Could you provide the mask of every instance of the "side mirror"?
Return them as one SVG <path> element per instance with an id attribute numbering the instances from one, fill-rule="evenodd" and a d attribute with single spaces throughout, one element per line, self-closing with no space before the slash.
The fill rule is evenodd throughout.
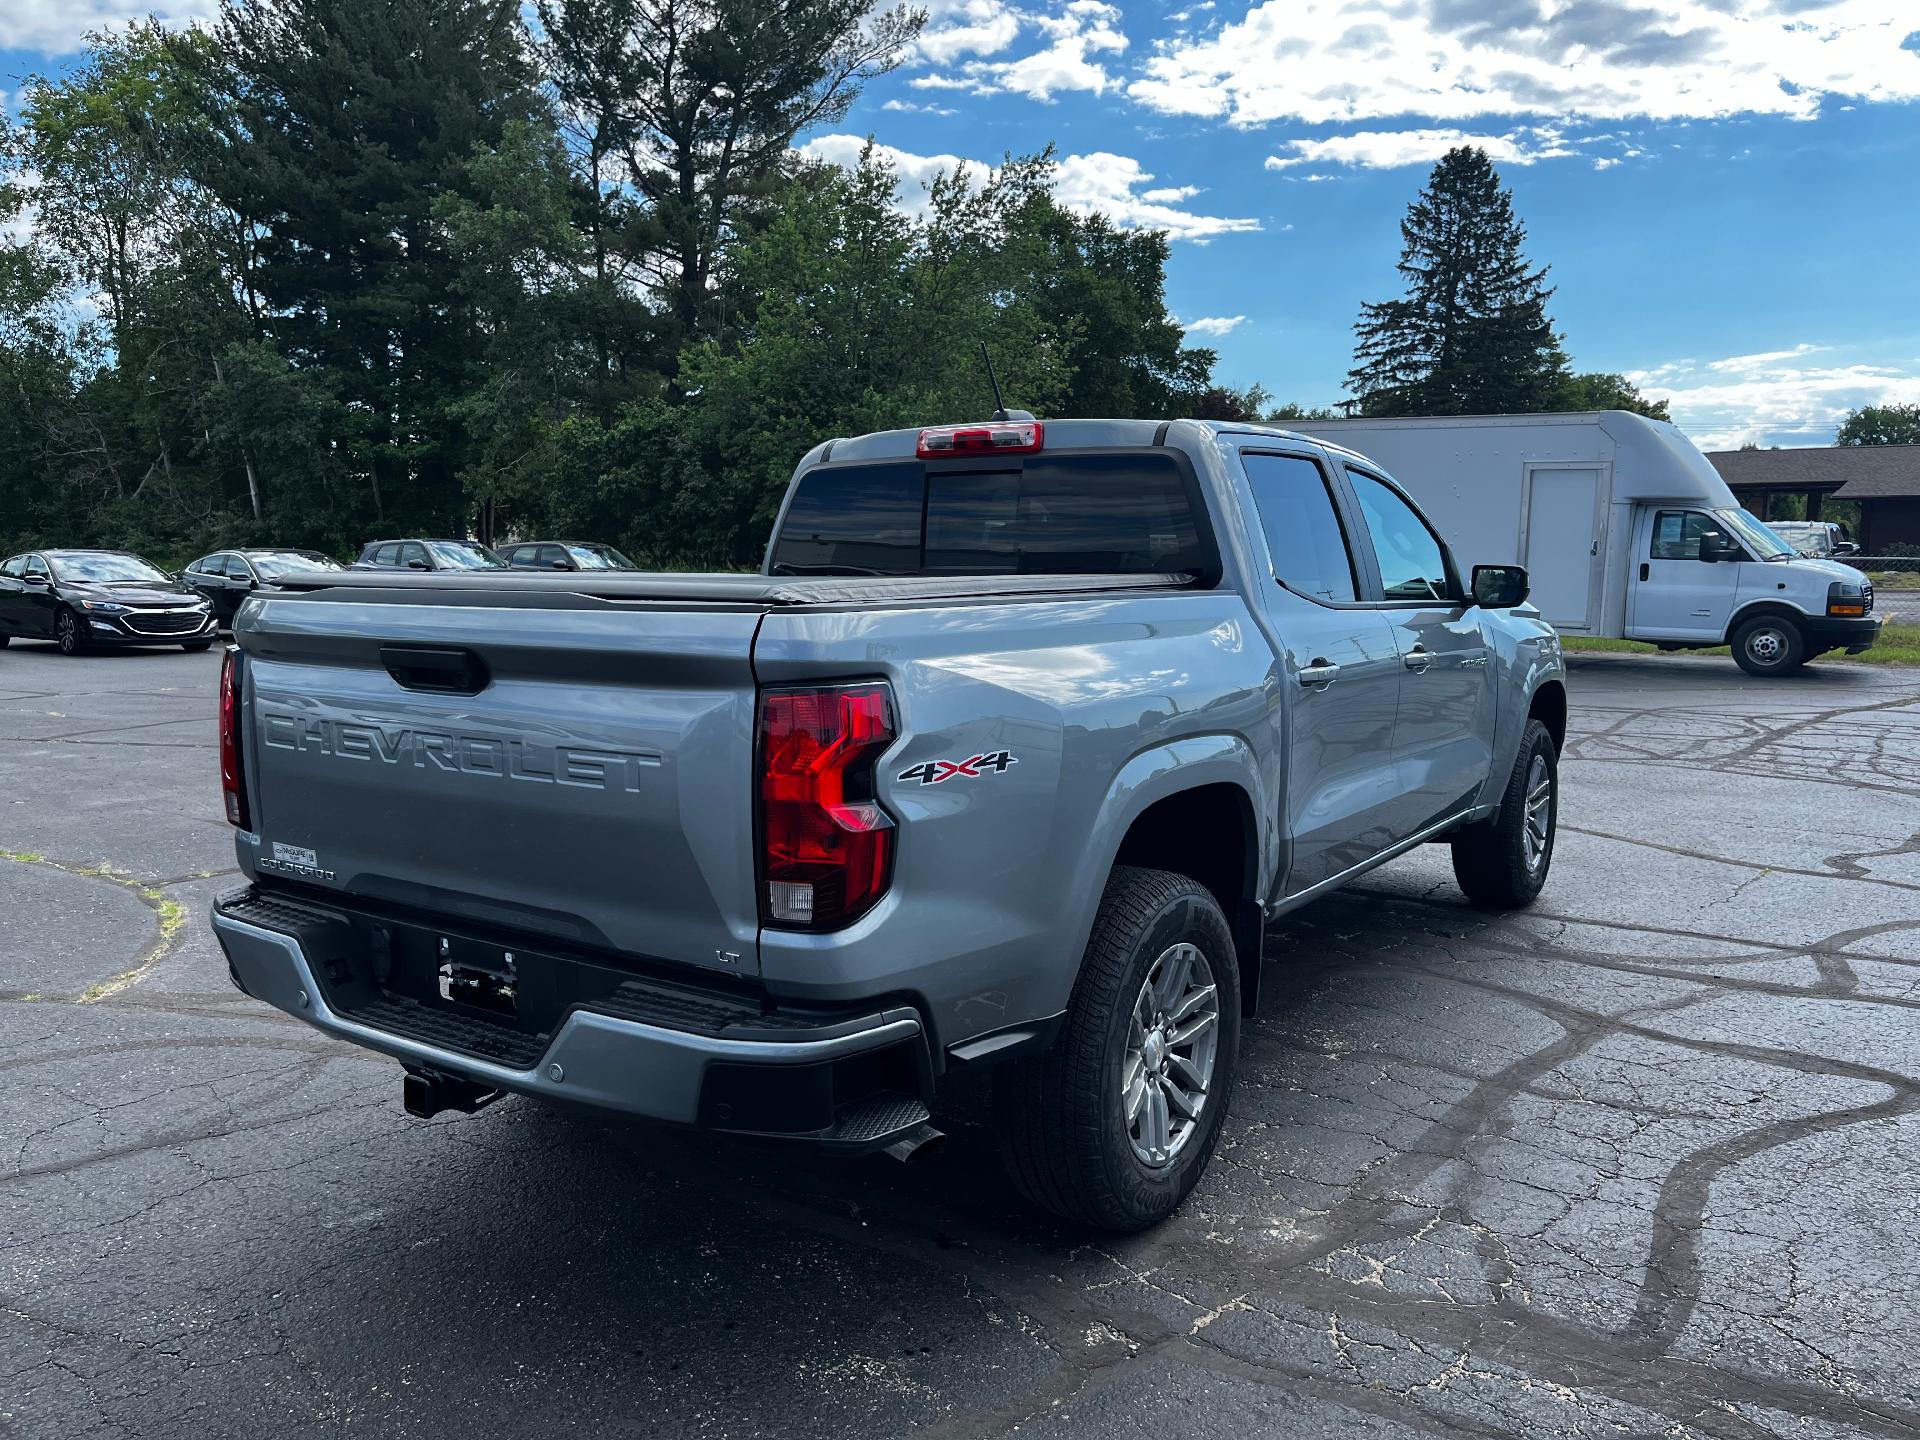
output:
<path id="1" fill-rule="evenodd" d="M 556 560 L 549 563 L 551 569 L 563 571 L 567 571 L 572 568 L 566 561 Z"/>
<path id="2" fill-rule="evenodd" d="M 45 586 L 50 583 L 49 576 L 34 573 L 23 576 L 24 583 L 35 586 Z"/>
<path id="3" fill-rule="evenodd" d="M 411 560 L 406 563 L 406 568 L 413 570 L 417 570 L 424 571 L 428 569 L 426 562 L 419 560 Z"/>
<path id="4" fill-rule="evenodd" d="M 1833 554 L 1837 556 L 1847 556 L 1859 553 L 1860 547 L 1854 542 L 1841 541 L 1835 544 Z"/>
<path id="5" fill-rule="evenodd" d="M 1484 608 L 1497 609 L 1510 609 L 1523 603 L 1530 593 L 1528 576 L 1524 567 L 1513 565 L 1477 565 L 1472 570 L 1471 587 L 1474 602 Z"/>

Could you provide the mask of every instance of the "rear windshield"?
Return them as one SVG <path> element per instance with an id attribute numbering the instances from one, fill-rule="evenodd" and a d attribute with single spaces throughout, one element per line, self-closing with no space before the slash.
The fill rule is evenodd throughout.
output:
<path id="1" fill-rule="evenodd" d="M 1017 469 L 970 470 L 903 461 L 815 469 L 802 477 L 773 546 L 768 569 L 775 574 L 835 575 L 1112 574 L 1188 573 L 1209 582 L 1217 569 L 1199 516 L 1197 491 L 1169 454 L 1116 452 L 1107 454 L 1032 457 Z"/>

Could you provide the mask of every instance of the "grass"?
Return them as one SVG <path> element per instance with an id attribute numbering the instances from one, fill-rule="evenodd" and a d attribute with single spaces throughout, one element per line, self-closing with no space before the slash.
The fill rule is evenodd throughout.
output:
<path id="1" fill-rule="evenodd" d="M 1880 640 L 1870 649 L 1862 654 L 1849 656 L 1841 652 L 1830 652 L 1813 663 L 1847 662 L 1892 665 L 1920 665 L 1920 625 L 1889 623 L 1883 627 Z M 1600 637 L 1562 636 L 1563 647 L 1569 651 L 1623 653 L 1658 655 L 1666 654 L 1650 643 Z M 1722 646 L 1711 649 L 1671 652 L 1681 654 L 1730 656 L 1729 648 Z"/>

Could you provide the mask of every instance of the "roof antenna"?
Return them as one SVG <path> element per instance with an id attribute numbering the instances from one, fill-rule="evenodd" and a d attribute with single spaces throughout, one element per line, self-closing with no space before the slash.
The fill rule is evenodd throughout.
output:
<path id="1" fill-rule="evenodd" d="M 993 368 L 987 344 L 983 339 L 980 343 L 980 349 L 989 382 L 993 392 L 996 407 L 991 419 L 996 422 L 1007 422 L 1012 418 L 1006 410 L 999 385 Z"/>

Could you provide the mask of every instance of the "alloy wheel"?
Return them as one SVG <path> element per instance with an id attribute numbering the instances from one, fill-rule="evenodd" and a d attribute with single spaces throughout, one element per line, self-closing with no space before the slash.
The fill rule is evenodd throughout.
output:
<path id="1" fill-rule="evenodd" d="M 1537 873 L 1545 861 L 1552 833 L 1554 817 L 1554 784 L 1545 754 L 1534 754 L 1528 773 L 1524 837 L 1526 865 L 1529 873 Z"/>
<path id="2" fill-rule="evenodd" d="M 1151 1168 L 1160 1168 L 1172 1163 L 1198 1130 L 1213 1076 L 1219 1036 L 1219 996 L 1207 957 L 1198 946 L 1183 942 L 1163 950 L 1147 973 L 1130 1016 L 1128 1040 L 1120 1061 L 1122 1109 L 1135 1156 Z"/>

